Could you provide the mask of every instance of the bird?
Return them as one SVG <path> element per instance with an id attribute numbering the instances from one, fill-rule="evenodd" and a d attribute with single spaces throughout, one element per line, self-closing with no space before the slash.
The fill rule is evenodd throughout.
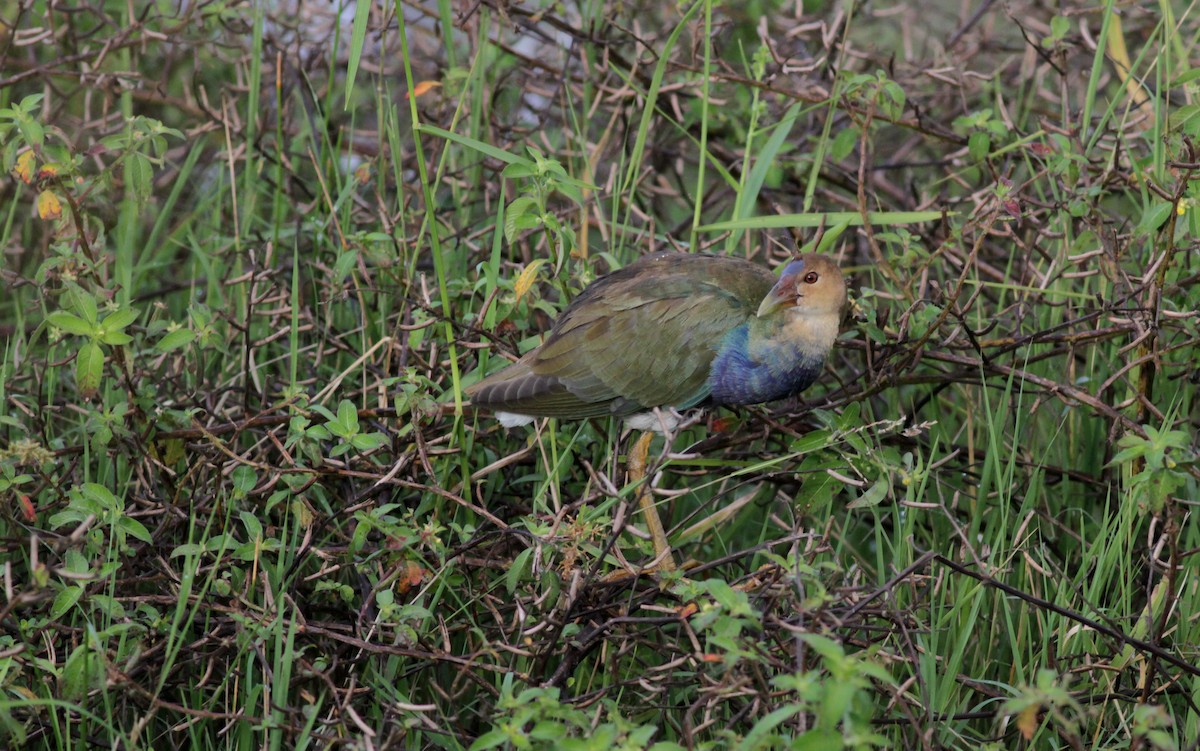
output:
<path id="1" fill-rule="evenodd" d="M 614 416 L 642 432 L 627 460 L 630 484 L 638 484 L 637 499 L 655 546 L 655 569 L 668 572 L 676 567 L 669 543 L 643 478 L 653 433 L 672 431 L 679 411 L 698 407 L 747 405 L 783 400 L 815 383 L 836 340 L 847 299 L 846 281 L 836 262 L 823 254 L 803 254 L 786 263 L 778 276 L 761 264 L 734 257 L 660 250 L 593 281 L 566 307 L 542 343 L 512 364 L 464 389 L 472 407 L 489 409 L 508 428 L 544 417 L 578 420 Z"/>

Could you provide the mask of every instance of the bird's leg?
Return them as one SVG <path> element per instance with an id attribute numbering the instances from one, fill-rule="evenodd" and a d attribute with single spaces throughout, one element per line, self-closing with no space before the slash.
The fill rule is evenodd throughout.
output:
<path id="1" fill-rule="evenodd" d="M 629 454 L 627 463 L 629 482 L 637 484 L 637 500 L 654 544 L 656 567 L 659 571 L 668 572 L 675 570 L 675 561 L 660 518 L 657 512 L 651 490 L 651 478 L 645 478 L 649 453 L 654 434 L 648 431 L 643 431 Z"/>

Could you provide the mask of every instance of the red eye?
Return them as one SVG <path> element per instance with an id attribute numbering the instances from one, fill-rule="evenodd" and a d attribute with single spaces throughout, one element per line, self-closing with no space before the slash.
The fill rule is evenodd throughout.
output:
<path id="1" fill-rule="evenodd" d="M 814 272 L 808 272 L 802 280 L 807 284 L 814 284 L 818 281 L 819 277 L 818 273 Z"/>

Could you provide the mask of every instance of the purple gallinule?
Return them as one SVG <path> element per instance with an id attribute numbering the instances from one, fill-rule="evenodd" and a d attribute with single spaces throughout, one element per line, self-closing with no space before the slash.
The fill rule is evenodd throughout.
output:
<path id="1" fill-rule="evenodd" d="M 756 404 L 790 397 L 815 382 L 836 339 L 847 296 L 844 278 L 836 264 L 825 255 L 807 254 L 789 262 L 778 277 L 763 266 L 738 258 L 660 251 L 594 281 L 567 307 L 540 346 L 466 390 L 473 406 L 491 409 L 507 427 L 530 422 L 537 417 L 576 419 L 616 416 L 643 431 L 628 459 L 630 482 L 642 482 L 653 433 L 673 429 L 656 408 L 686 409 L 699 406 Z M 659 569 L 674 569 L 670 547 L 646 483 L 640 485 L 637 498 L 653 539 Z"/>

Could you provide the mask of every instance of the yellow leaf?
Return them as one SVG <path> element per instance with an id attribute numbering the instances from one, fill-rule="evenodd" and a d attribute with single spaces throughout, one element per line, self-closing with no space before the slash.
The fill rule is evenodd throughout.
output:
<path id="1" fill-rule="evenodd" d="M 538 270 L 545 262 L 545 259 L 538 259 L 529 264 L 521 273 L 515 282 L 514 287 L 516 294 L 516 298 L 515 302 L 519 302 L 522 297 L 527 293 L 532 286 L 536 278 Z"/>
<path id="2" fill-rule="evenodd" d="M 62 210 L 61 201 L 53 191 L 49 190 L 44 190 L 38 195 L 37 202 L 38 216 L 44 220 L 51 220 L 61 218 Z"/>
<path id="3" fill-rule="evenodd" d="M 427 93 L 432 89 L 436 87 L 440 87 L 442 83 L 435 81 L 423 81 L 416 84 L 412 90 L 405 97 L 419 97 Z"/>
<path id="4" fill-rule="evenodd" d="M 1016 724 L 1018 730 L 1022 736 L 1026 741 L 1030 740 L 1033 736 L 1039 724 L 1039 718 L 1040 706 L 1037 704 L 1031 704 L 1025 708 L 1017 715 Z"/>
<path id="5" fill-rule="evenodd" d="M 37 176 L 39 180 L 58 176 L 60 171 L 60 165 L 51 163 L 43 165 L 39 171 Z"/>
<path id="6" fill-rule="evenodd" d="M 27 185 L 32 184 L 35 159 L 35 153 L 31 150 L 27 150 L 18 156 L 14 169 L 15 176 Z"/>

